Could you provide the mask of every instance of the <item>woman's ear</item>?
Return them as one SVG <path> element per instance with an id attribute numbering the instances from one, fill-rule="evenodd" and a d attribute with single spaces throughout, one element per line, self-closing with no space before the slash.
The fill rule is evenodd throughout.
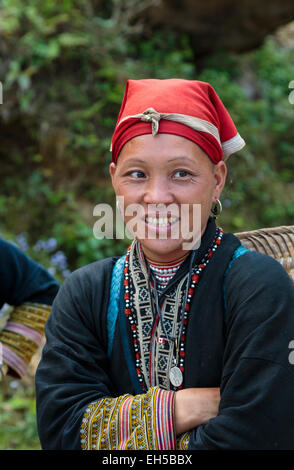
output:
<path id="1" fill-rule="evenodd" d="M 215 183 L 215 189 L 214 193 L 215 201 L 220 198 L 223 189 L 226 181 L 227 171 L 227 167 L 224 161 L 220 161 L 219 163 L 215 165 L 214 169 Z"/>
<path id="2" fill-rule="evenodd" d="M 115 163 L 111 162 L 109 166 L 109 172 L 111 177 L 112 183 L 113 187 L 114 185 L 114 176 L 116 171 L 116 167 L 117 168 Z"/>

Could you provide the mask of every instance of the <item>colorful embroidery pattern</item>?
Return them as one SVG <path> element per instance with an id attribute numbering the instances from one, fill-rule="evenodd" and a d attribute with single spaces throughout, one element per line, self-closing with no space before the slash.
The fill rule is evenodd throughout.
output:
<path id="1" fill-rule="evenodd" d="M 0 334 L 0 340 L 2 344 L 3 361 L 13 372 L 20 379 L 25 373 L 33 355 L 35 354 L 42 341 L 45 325 L 51 310 L 51 306 L 43 304 L 32 303 L 24 303 L 13 310 L 6 325 Z"/>
<path id="2" fill-rule="evenodd" d="M 84 414 L 81 427 L 81 446 L 83 450 L 169 450 L 175 449 L 176 444 L 173 420 L 174 392 L 168 392 L 163 390 L 158 387 L 151 387 L 146 394 L 140 395 L 134 397 L 128 394 L 115 398 L 107 398 L 99 400 L 90 404 Z"/>
<path id="3" fill-rule="evenodd" d="M 181 317 L 181 305 L 183 300 L 187 276 L 183 277 L 175 288 L 170 291 L 165 297 L 164 304 L 161 306 L 165 331 L 158 320 L 154 322 L 153 313 L 150 303 L 150 298 L 148 290 L 148 274 L 140 252 L 139 246 L 135 241 L 131 246 L 129 257 L 126 261 L 129 259 L 129 268 L 130 272 L 129 281 L 129 306 L 130 312 L 129 319 L 133 332 L 133 336 L 136 333 L 135 341 L 136 365 L 138 372 L 141 371 L 144 378 L 142 386 L 145 391 L 150 387 L 158 385 L 165 390 L 170 390 L 170 384 L 168 374 L 171 365 L 172 357 L 172 350 L 164 332 L 166 331 L 171 335 L 176 336 L 179 330 Z M 154 302 L 153 296 L 151 301 Z"/>
<path id="4" fill-rule="evenodd" d="M 189 274 L 184 275 L 175 286 L 168 291 L 161 306 L 162 321 L 164 328 L 158 318 L 153 318 L 154 304 L 154 296 L 150 294 L 148 287 L 149 280 L 145 262 L 141 252 L 139 244 L 135 241 L 130 246 L 124 259 L 124 288 L 125 314 L 128 319 L 133 337 L 136 370 L 143 389 L 146 393 L 134 397 L 128 394 L 115 398 L 105 398 L 92 403 L 88 407 L 83 418 L 81 428 L 81 443 L 82 449 L 157 450 L 187 450 L 190 436 L 188 432 L 176 438 L 173 423 L 174 391 L 170 391 L 169 372 L 173 355 L 167 336 L 178 336 L 180 331 L 180 370 L 184 372 L 185 342 L 185 336 L 191 300 L 202 273 L 209 261 L 220 244 L 223 234 L 222 229 L 217 228 L 211 247 L 204 255 L 199 265 L 194 266 L 188 288 Z M 185 308 L 182 320 L 182 307 L 185 298 Z M 182 321 L 184 326 L 180 329 Z"/>
<path id="5" fill-rule="evenodd" d="M 190 437 L 190 432 L 186 432 L 177 437 L 176 444 L 176 450 L 188 450 L 189 441 Z"/>
<path id="6" fill-rule="evenodd" d="M 134 349 L 136 360 L 136 371 L 144 392 L 151 386 L 159 386 L 166 390 L 183 388 L 183 384 L 175 388 L 170 383 L 169 372 L 171 368 L 174 353 L 173 345 L 166 336 L 179 338 L 179 368 L 184 374 L 185 348 L 185 342 L 191 301 L 202 274 L 214 253 L 220 244 L 224 231 L 217 226 L 215 236 L 210 247 L 199 264 L 193 267 L 192 274 L 186 299 L 185 295 L 189 278 L 189 272 L 165 294 L 164 302 L 160 305 L 162 321 L 159 321 L 159 317 L 153 318 L 154 304 L 154 296 L 149 294 L 148 287 L 149 281 L 146 265 L 138 242 L 134 240 L 129 248 L 125 260 L 124 277 L 125 301 L 125 313 L 128 318 L 133 337 Z M 185 302 L 183 316 L 181 309 Z"/>

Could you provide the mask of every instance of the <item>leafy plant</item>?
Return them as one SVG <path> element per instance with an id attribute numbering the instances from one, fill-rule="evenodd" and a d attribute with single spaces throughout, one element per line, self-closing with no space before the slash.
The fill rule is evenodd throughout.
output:
<path id="1" fill-rule="evenodd" d="M 135 0 L 103 2 L 68 0 L 57 2 L 30 0 L 24 4 L 18 0 L 2 0 L 0 20 L 0 79 L 3 83 L 4 101 L 0 108 L 0 126 L 2 138 L 0 153 L 2 175 L 0 201 L 0 231 L 13 237 L 26 232 L 29 245 L 34 246 L 38 240 L 56 239 L 60 250 L 66 255 L 70 269 L 123 250 L 127 242 L 93 239 L 93 207 L 100 202 L 115 203 L 108 173 L 110 157 L 109 147 L 127 78 L 165 78 L 178 77 L 208 81 L 213 85 L 229 110 L 240 133 L 246 141 L 246 147 L 228 160 L 229 176 L 222 197 L 224 208 L 220 221 L 225 230 L 237 231 L 266 226 L 293 223 L 293 179 L 294 167 L 292 155 L 294 149 L 293 128 L 293 106 L 289 101 L 289 81 L 294 78 L 293 49 L 280 46 L 273 38 L 268 38 L 259 50 L 238 56 L 220 51 L 200 62 L 196 56 L 189 36 L 166 30 L 147 30 L 142 13 L 152 2 Z"/>

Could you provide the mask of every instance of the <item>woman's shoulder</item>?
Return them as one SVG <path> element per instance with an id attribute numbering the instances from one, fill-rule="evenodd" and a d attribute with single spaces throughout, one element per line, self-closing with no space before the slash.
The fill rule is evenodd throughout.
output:
<path id="1" fill-rule="evenodd" d="M 115 264 L 120 258 L 119 256 L 114 256 L 98 260 L 81 267 L 73 271 L 66 280 L 67 283 L 75 284 L 76 283 L 97 283 L 97 281 L 103 282 L 106 279 L 110 278 Z"/>
<path id="2" fill-rule="evenodd" d="M 279 261 L 265 254 L 251 250 L 246 250 L 238 256 L 232 259 L 227 269 L 225 283 L 225 294 L 231 303 L 238 304 L 251 301 L 258 302 L 276 302 L 283 296 L 284 300 L 294 299 L 294 285 L 289 275 Z"/>
<path id="3" fill-rule="evenodd" d="M 8 268 L 15 269 L 18 264 L 24 262 L 33 264 L 33 260 L 30 259 L 21 249 L 16 246 L 13 242 L 5 240 L 0 237 L 0 250 L 1 268 L 7 270 Z"/>
<path id="4" fill-rule="evenodd" d="M 112 272 L 116 262 L 121 257 L 115 256 L 95 261 L 87 265 L 81 267 L 73 271 L 62 284 L 60 290 L 60 295 L 68 293 L 75 297 L 82 294 L 87 295 L 101 292 L 105 290 L 111 283 Z"/>
<path id="5" fill-rule="evenodd" d="M 272 257 L 263 253 L 252 250 L 248 250 L 241 245 L 235 252 L 231 261 L 228 267 L 227 274 L 231 279 L 234 278 L 239 281 L 243 281 L 250 278 L 252 281 L 267 282 L 271 281 L 280 282 L 291 281 L 289 275 L 279 261 Z"/>
<path id="6" fill-rule="evenodd" d="M 109 257 L 98 260 L 83 266 L 73 271 L 69 277 L 76 278 L 83 278 L 89 276 L 96 276 L 100 274 L 107 273 L 108 271 L 112 271 L 114 265 L 119 258 L 118 256 L 112 256 L 114 257 Z"/>
<path id="7" fill-rule="evenodd" d="M 99 260 L 79 268 L 72 272 L 61 285 L 58 293 L 54 301 L 52 311 L 54 317 L 64 319 L 69 315 L 71 322 L 75 318 L 83 321 L 86 324 L 92 324 L 93 328 L 97 329 L 97 325 L 106 314 L 109 299 L 112 276 L 113 268 L 118 257 L 111 257 Z"/>

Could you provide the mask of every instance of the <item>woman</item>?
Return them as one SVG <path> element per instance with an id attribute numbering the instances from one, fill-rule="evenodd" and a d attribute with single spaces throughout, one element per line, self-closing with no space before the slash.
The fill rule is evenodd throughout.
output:
<path id="1" fill-rule="evenodd" d="M 38 426 L 42 448 L 50 449 L 294 449 L 294 437 L 290 430 L 293 423 L 294 407 L 292 398 L 294 371 L 288 360 L 288 343 L 294 337 L 293 286 L 287 274 L 276 261 L 264 255 L 246 251 L 232 234 L 224 234 L 210 214 L 218 206 L 226 175 L 225 158 L 245 145 L 227 111 L 212 87 L 208 83 L 174 79 L 128 81 L 112 142 L 111 179 L 117 198 L 123 199 L 124 207 L 138 207 L 142 210 L 133 225 L 131 211 L 124 211 L 125 222 L 132 227 L 135 238 L 124 257 L 105 259 L 78 270 L 64 283 L 56 299 L 46 327 L 47 343 L 36 375 Z M 194 218 L 194 207 L 201 207 L 201 216 Z"/>
<path id="2" fill-rule="evenodd" d="M 30 258 L 17 247 L 11 243 L 0 238 L 0 309 L 5 303 L 13 307 L 12 311 L 0 318 L 0 369 L 3 375 L 7 374 L 19 379 L 24 376 L 33 356 L 42 342 L 45 324 L 49 315 L 52 303 L 58 291 L 59 286 L 55 279 L 45 269 Z"/>

